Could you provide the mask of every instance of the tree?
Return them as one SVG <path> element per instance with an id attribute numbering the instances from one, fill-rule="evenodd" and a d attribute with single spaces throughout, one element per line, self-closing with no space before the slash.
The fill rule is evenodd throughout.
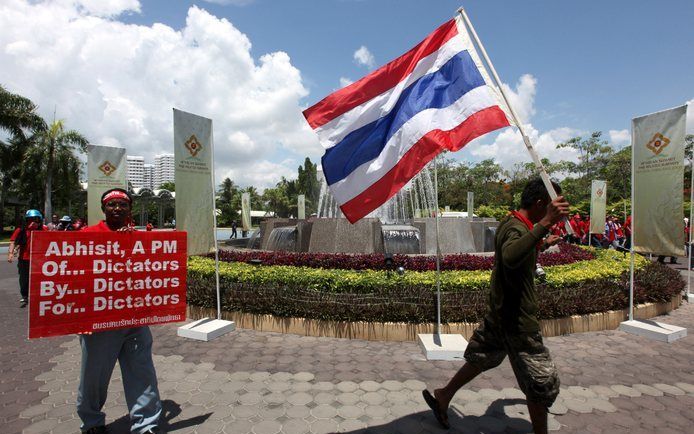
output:
<path id="1" fill-rule="evenodd" d="M 303 167 L 299 166 L 298 171 L 297 186 L 299 194 L 304 194 L 306 199 L 307 215 L 317 212 L 317 208 L 320 192 L 320 184 L 317 175 L 317 164 L 312 163 L 310 159 L 306 157 Z"/>
<path id="2" fill-rule="evenodd" d="M 159 187 L 159 189 L 162 189 L 167 190 L 171 192 L 175 192 L 175 183 L 173 182 L 163 182 Z"/>
<path id="3" fill-rule="evenodd" d="M 578 163 L 568 162 L 566 166 L 570 172 L 577 173 L 579 177 L 593 179 L 592 176 L 599 172 L 607 163 L 613 152 L 607 141 L 601 139 L 602 132 L 596 131 L 591 134 L 590 138 L 584 139 L 581 137 L 575 137 L 556 146 L 557 149 L 568 148 L 573 149 L 578 152 Z"/>
<path id="4" fill-rule="evenodd" d="M 0 129 L 10 133 L 11 136 L 24 137 L 24 130 L 39 130 L 45 127 L 45 123 L 41 117 L 36 112 L 37 106 L 27 98 L 7 91 L 4 87 L 0 85 Z"/>
<path id="5" fill-rule="evenodd" d="M 63 120 L 53 121 L 51 125 L 44 129 L 37 131 L 35 145 L 29 151 L 29 157 L 40 158 L 41 163 L 39 165 L 45 175 L 44 204 L 44 215 L 49 216 L 52 214 L 52 200 L 53 190 L 54 168 L 56 161 L 63 163 L 72 159 L 77 159 L 73 151 L 86 152 L 88 141 L 81 134 L 74 130 L 65 130 Z"/>
<path id="6" fill-rule="evenodd" d="M 607 198 L 608 202 L 616 201 L 622 199 L 629 199 L 631 195 L 631 146 L 627 146 L 612 155 L 604 170 L 604 178 L 607 182 Z"/>
<path id="7" fill-rule="evenodd" d="M 265 204 L 267 210 L 272 211 L 279 217 L 287 218 L 288 217 L 297 217 L 297 211 L 298 207 L 297 200 L 299 192 L 297 180 L 288 180 L 284 177 L 277 183 L 275 188 L 266 189 L 263 194 L 262 199 Z"/>
<path id="8" fill-rule="evenodd" d="M 25 131 L 44 128 L 45 124 L 42 118 L 36 112 L 36 105 L 27 98 L 10 92 L 0 85 L 0 130 L 9 134 L 9 139 L 7 143 L 0 140 L 0 232 L 4 227 L 4 205 L 8 190 L 18 175 L 19 164 L 17 164 L 21 159 L 26 141 Z"/>
<path id="9" fill-rule="evenodd" d="M 216 208 L 220 210 L 221 214 L 218 220 L 218 224 L 222 226 L 230 226 L 232 221 L 238 220 L 239 216 L 238 211 L 238 205 L 235 207 L 235 200 L 238 195 L 239 201 L 238 203 L 240 206 L 240 197 L 238 188 L 230 178 L 225 178 L 219 187 L 216 202 Z"/>
<path id="10" fill-rule="evenodd" d="M 578 175 L 574 178 L 567 178 L 562 183 L 562 188 L 564 191 L 564 195 L 568 197 L 570 201 L 576 203 L 589 197 L 590 193 L 590 185 L 593 179 L 597 179 L 605 176 L 605 169 L 614 154 L 614 150 L 609 146 L 608 142 L 602 139 L 602 132 L 598 131 L 592 133 L 589 138 L 575 137 L 566 142 L 557 145 L 557 149 L 566 148 L 574 149 L 578 154 L 578 163 L 566 162 L 565 164 L 567 173 Z"/>

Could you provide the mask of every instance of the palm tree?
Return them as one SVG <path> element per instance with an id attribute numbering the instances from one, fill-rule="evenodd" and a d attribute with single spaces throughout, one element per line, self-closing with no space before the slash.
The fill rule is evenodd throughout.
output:
<path id="1" fill-rule="evenodd" d="M 55 172 L 54 166 L 56 161 L 60 161 L 63 165 L 67 161 L 74 162 L 76 158 L 73 151 L 85 152 L 88 144 L 88 140 L 75 130 L 65 130 L 63 120 L 58 120 L 53 122 L 48 128 L 41 130 L 36 133 L 36 146 L 32 147 L 27 154 L 27 158 L 34 161 L 38 157 L 43 164 L 40 164 L 42 171 L 45 175 L 44 212 L 47 217 L 53 213 L 52 206 L 53 178 Z"/>
<path id="2" fill-rule="evenodd" d="M 11 136 L 24 136 L 24 130 L 29 129 L 37 130 L 45 128 L 45 123 L 41 117 L 35 112 L 37 107 L 32 101 L 20 95 L 9 92 L 0 84 L 0 129 L 9 132 Z"/>
<path id="3" fill-rule="evenodd" d="M 26 144 L 25 130 L 39 130 L 45 128 L 45 122 L 36 112 L 36 105 L 26 97 L 9 92 L 0 84 L 0 130 L 9 133 L 8 144 L 0 140 L 0 232 L 4 227 L 4 207 L 6 195 L 12 181 L 16 176 L 16 172 L 18 168 L 17 162 L 21 160 L 21 156 Z"/>

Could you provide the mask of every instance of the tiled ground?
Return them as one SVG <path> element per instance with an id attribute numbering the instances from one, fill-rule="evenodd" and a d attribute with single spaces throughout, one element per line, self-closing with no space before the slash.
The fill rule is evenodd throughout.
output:
<path id="1" fill-rule="evenodd" d="M 351 432 L 398 433 L 441 432 L 421 398 L 421 388 L 441 386 L 461 364 L 457 362 L 427 362 L 415 343 L 389 343 L 286 335 L 240 330 L 208 343 L 177 339 L 174 326 L 152 327 L 155 338 L 154 355 L 170 433 L 309 433 Z M 545 339 L 561 372 L 562 390 L 550 417 L 550 429 L 576 433 L 655 433 L 690 432 L 694 421 L 694 336 L 669 344 L 659 343 L 613 330 Z M 16 269 L 6 264 L 0 265 L 0 313 L 6 326 L 0 341 L 0 421 L 5 422 L 0 432 L 79 432 L 74 407 L 80 351 L 75 337 L 27 341 L 25 311 L 17 308 Z M 507 361 L 501 367 L 482 375 L 456 396 L 451 413 L 452 432 L 526 432 L 530 430 L 524 398 L 518 389 Z M 127 415 L 119 375 L 115 372 L 105 410 L 114 433 L 128 432 Z M 694 306 L 686 305 L 661 320 L 694 329 Z"/>

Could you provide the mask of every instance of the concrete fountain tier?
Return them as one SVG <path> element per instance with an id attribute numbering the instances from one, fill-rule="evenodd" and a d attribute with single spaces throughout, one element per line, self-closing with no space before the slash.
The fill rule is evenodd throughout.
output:
<path id="1" fill-rule="evenodd" d="M 384 225 L 378 218 L 365 218 L 352 225 L 345 218 L 318 218 L 309 220 L 285 219 L 268 219 L 261 223 L 260 248 L 264 250 L 277 250 L 307 252 L 338 253 L 391 253 L 436 254 L 436 218 L 418 218 L 408 225 Z M 444 217 L 439 220 L 440 245 L 442 254 L 485 252 L 493 251 L 493 242 L 494 232 L 499 223 L 491 219 L 476 219 L 454 218 Z"/>

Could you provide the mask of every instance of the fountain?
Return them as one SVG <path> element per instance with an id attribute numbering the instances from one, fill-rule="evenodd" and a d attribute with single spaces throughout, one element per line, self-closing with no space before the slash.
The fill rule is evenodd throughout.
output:
<path id="1" fill-rule="evenodd" d="M 436 222 L 435 191 L 431 169 L 427 166 L 383 205 L 356 223 L 351 225 L 345 218 L 330 191 L 324 176 L 319 168 L 320 192 L 316 215 L 308 220 L 286 219 L 269 219 L 261 223 L 260 234 L 254 239 L 249 240 L 248 247 L 269 250 L 302 251 L 336 253 L 436 254 Z M 492 219 L 445 218 L 439 220 L 439 242 L 442 254 L 493 251 L 493 233 L 488 229 L 499 224 Z"/>
<path id="2" fill-rule="evenodd" d="M 250 249 L 261 249 L 262 234 L 261 230 L 255 230 L 251 235 L 248 240 L 247 245 L 246 247 Z"/>
<path id="3" fill-rule="evenodd" d="M 297 243 L 297 226 L 285 226 L 283 227 L 275 227 L 270 234 L 267 243 L 267 250 L 280 251 L 296 251 Z"/>
<path id="4" fill-rule="evenodd" d="M 383 225 L 382 230 L 384 253 L 397 254 L 403 254 L 420 253 L 420 232 L 418 228 L 407 225 Z"/>

